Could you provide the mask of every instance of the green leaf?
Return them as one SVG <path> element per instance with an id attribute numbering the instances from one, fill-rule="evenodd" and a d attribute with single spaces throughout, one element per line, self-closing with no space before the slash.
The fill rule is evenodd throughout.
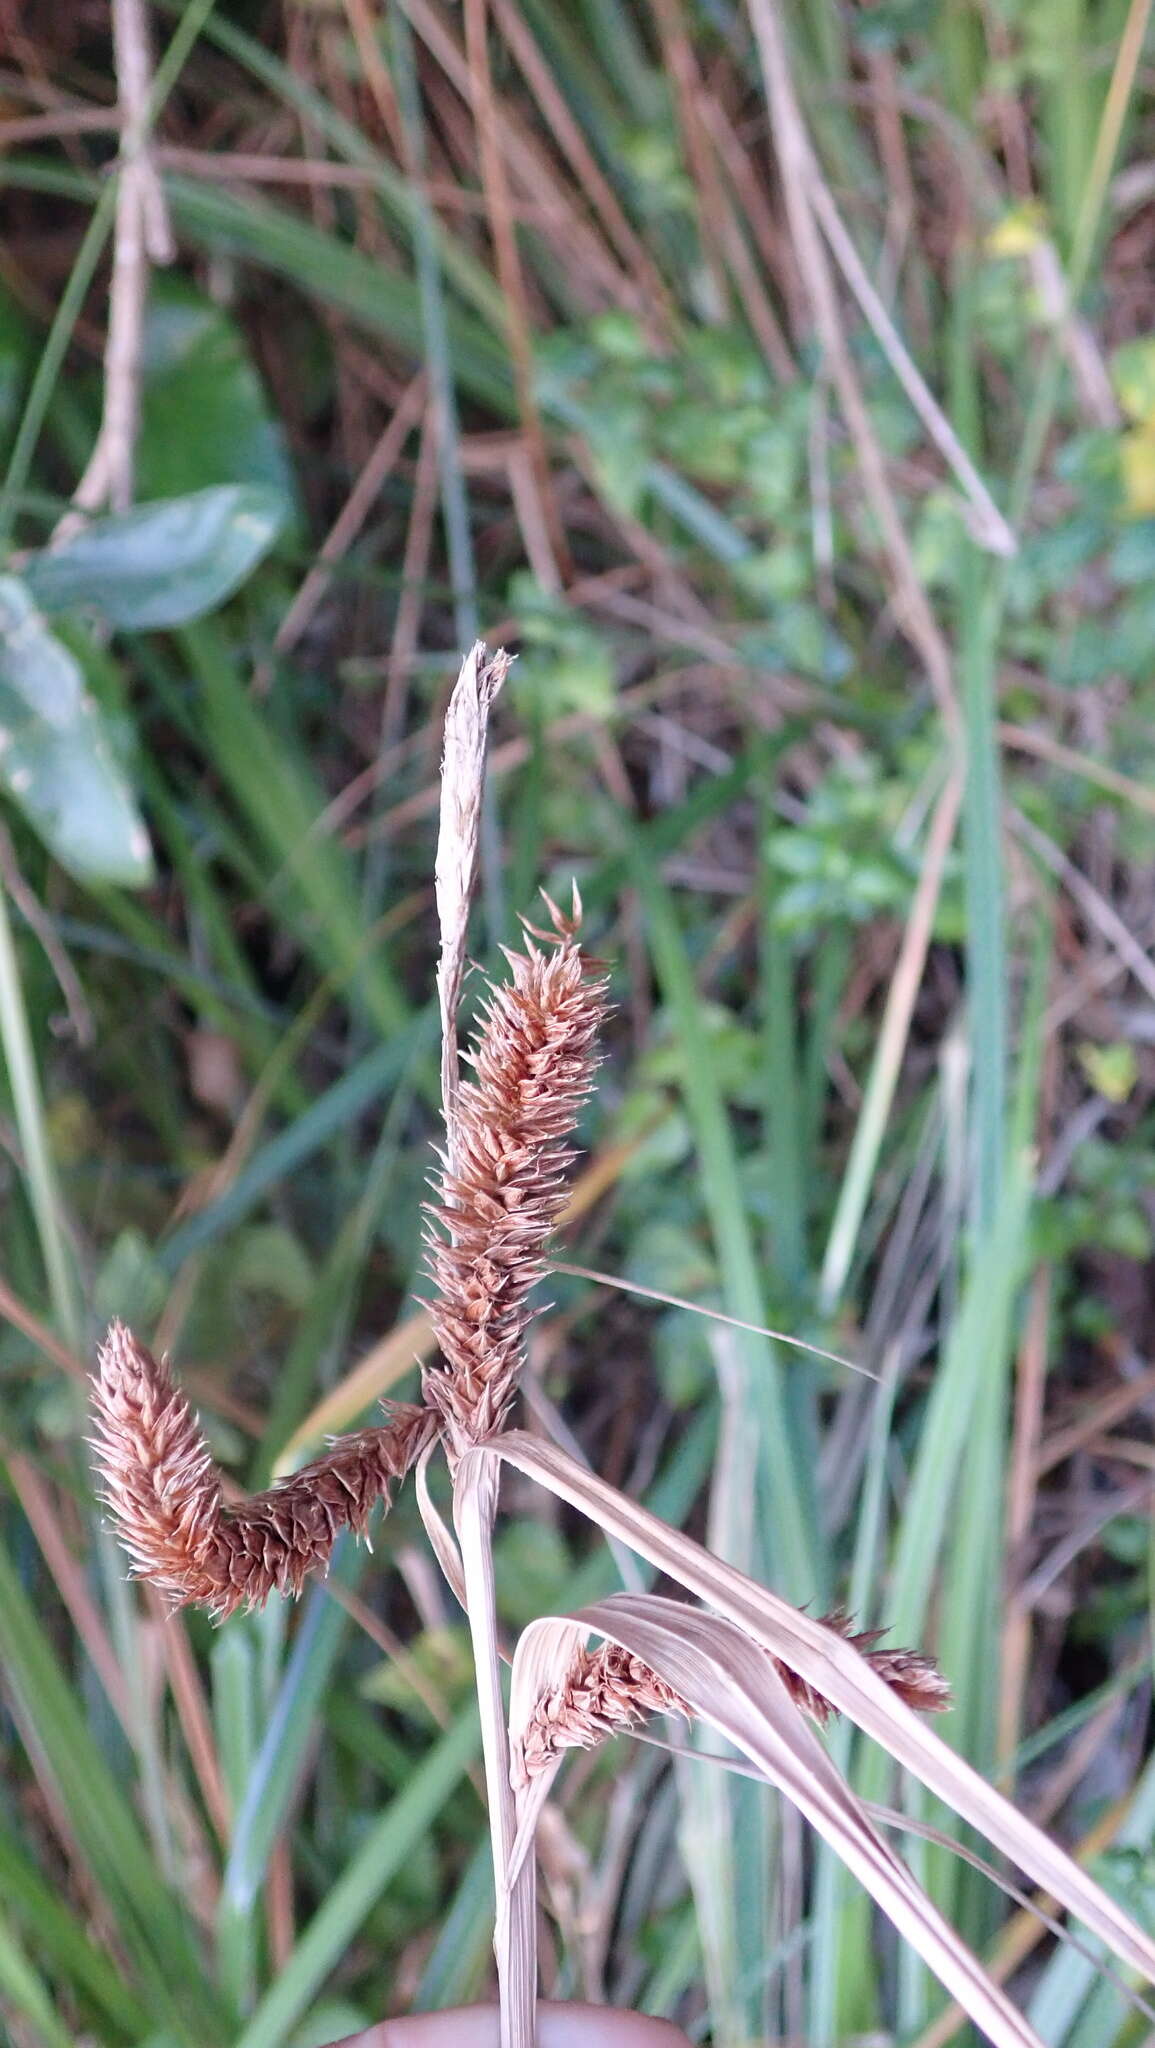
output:
<path id="1" fill-rule="evenodd" d="M 113 1962 L 89 1939 L 81 1920 L 43 1875 L 21 1844 L 0 1825 L 0 1892 L 10 1924 L 20 1926 L 32 1941 L 38 1954 L 53 1965 L 84 2000 L 99 2008 L 107 2032 L 138 2039 L 147 2025 L 147 2008 Z"/>
<path id="2" fill-rule="evenodd" d="M 136 630 L 185 624 L 217 608 L 238 588 L 272 545 L 283 522 L 285 507 L 281 492 L 267 485 L 217 485 L 179 497 L 158 501 L 93 522 L 65 546 L 32 557 L 25 574 L 38 601 L 49 611 L 93 605 L 115 626 Z"/>
<path id="3" fill-rule="evenodd" d="M 54 856 L 78 878 L 142 887 L 152 879 L 152 860 L 147 834 L 115 755 L 102 714 L 85 689 L 83 674 L 74 656 L 51 632 L 20 579 L 0 575 L 0 783 L 16 801 Z"/>
<path id="4" fill-rule="evenodd" d="M 8 1711 L 56 1811 L 67 1815 L 69 1836 L 101 1900 L 115 1945 L 127 1957 L 130 1998 L 138 1990 L 157 2021 L 172 2028 L 171 2038 L 186 2048 L 224 2048 L 227 2018 L 202 1966 L 194 1923 L 185 1902 L 163 1882 L 143 1836 L 128 1793 L 98 1747 L 83 1711 L 81 1690 L 55 1656 L 41 1612 L 19 1574 L 7 1547 L 0 1541 L 0 1669 Z"/>
<path id="5" fill-rule="evenodd" d="M 17 427 L 34 359 L 32 336 L 27 322 L 15 300 L 7 290 L 0 290 L 0 451 L 6 459 Z"/>
<path id="6" fill-rule="evenodd" d="M 1077 1057 L 1092 1085 L 1109 1103 L 1120 1104 L 1127 1102 L 1139 1079 L 1138 1061 L 1134 1047 L 1128 1040 L 1104 1045 L 1084 1042 L 1077 1047 Z"/>
<path id="7" fill-rule="evenodd" d="M 280 431 L 270 412 L 262 384 L 238 330 L 224 311 L 182 281 L 159 277 L 153 282 L 143 341 L 141 417 L 136 456 L 138 496 L 145 501 L 179 495 L 220 484 L 258 484 L 276 490 L 290 511 L 294 501 L 293 483 Z"/>
<path id="8" fill-rule="evenodd" d="M 289 2029 L 301 2018 L 315 1992 L 336 1965 L 391 1880 L 406 1865 L 476 1755 L 480 1741 L 476 1713 L 470 1710 L 457 1719 L 415 1768 L 408 1784 L 372 1823 L 358 1849 L 325 1894 L 324 1900 L 300 1934 L 292 1953 L 276 1976 L 236 2042 L 236 2048 L 280 2048 Z"/>
<path id="9" fill-rule="evenodd" d="M 177 230 L 194 244 L 213 253 L 235 256 L 289 279 L 313 301 L 327 302 L 416 361 L 422 358 L 424 343 L 418 292 L 412 278 L 398 269 L 383 270 L 379 256 L 369 256 L 285 208 L 211 188 L 202 180 L 166 177 L 166 190 Z M 469 312 L 452 305 L 448 320 L 456 378 L 461 390 L 506 417 L 512 410 L 511 381 L 503 343 Z M 460 280 L 460 252 L 448 237 L 442 253 Z"/>

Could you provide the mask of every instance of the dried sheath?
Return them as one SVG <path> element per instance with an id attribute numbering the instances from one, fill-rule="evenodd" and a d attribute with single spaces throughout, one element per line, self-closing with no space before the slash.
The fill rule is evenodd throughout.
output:
<path id="1" fill-rule="evenodd" d="M 556 1762 L 564 1749 L 594 1746 L 612 1734 L 628 1732 L 653 1713 L 690 1715 L 677 1692 L 642 1660 L 613 1642 L 605 1642 L 595 1651 L 579 1648 L 563 1683 L 542 1694 L 525 1728 L 512 1765 L 516 1784 L 523 1784 Z M 873 1647 L 884 1630 L 854 1631 L 846 1612 L 837 1610 L 821 1618 L 824 1626 L 851 1642 L 907 1705 L 923 1711 L 941 1711 L 950 1704 L 950 1690 L 931 1659 L 907 1650 L 878 1650 Z M 793 1701 L 823 1726 L 835 1711 L 824 1695 L 778 1659 L 771 1660 Z"/>
<path id="2" fill-rule="evenodd" d="M 501 648 L 490 658 L 484 643 L 477 641 L 464 660 L 448 708 L 444 727 L 439 836 L 435 864 L 435 891 L 441 946 L 437 978 L 442 1027 L 442 1086 L 445 1111 L 451 1139 L 459 1083 L 456 1026 L 458 1003 L 465 969 L 467 928 L 478 858 L 489 713 L 510 669 L 511 659 Z"/>

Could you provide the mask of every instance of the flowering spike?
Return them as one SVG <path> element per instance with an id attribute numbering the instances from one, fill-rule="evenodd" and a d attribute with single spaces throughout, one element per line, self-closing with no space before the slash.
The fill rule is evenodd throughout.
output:
<path id="1" fill-rule="evenodd" d="M 645 1717 L 657 1713 L 690 1717 L 690 1711 L 678 1693 L 639 1657 L 608 1640 L 593 1651 L 580 1647 L 563 1682 L 541 1696 L 514 1752 L 512 1770 L 516 1790 L 554 1763 L 567 1748 L 590 1748 L 612 1735 L 633 1730 Z"/>
<path id="2" fill-rule="evenodd" d="M 523 1357 L 530 1291 L 544 1270 L 544 1248 L 566 1200 L 566 1173 L 574 1155 L 566 1141 L 591 1086 L 596 1060 L 596 1039 L 605 1009 L 605 983 L 588 975 L 572 922 L 550 906 L 556 929 L 552 950 L 545 953 L 527 935 L 522 952 L 507 952 L 512 980 L 489 991 L 471 1061 L 473 1077 L 458 1088 L 444 1163 L 437 1177 L 427 1236 L 433 1324 L 446 1364 L 425 1373 L 424 1398 L 444 1418 L 454 1444 L 479 1443 L 500 1429 L 512 1398 Z"/>
<path id="3" fill-rule="evenodd" d="M 436 1421 L 425 1409 L 397 1405 L 384 1426 L 338 1440 L 328 1455 L 235 1508 L 225 1506 L 220 1478 L 193 1410 L 169 1373 L 121 1322 L 114 1322 L 100 1351 L 100 1373 L 94 1384 L 95 1452 L 105 1498 L 135 1569 L 178 1603 L 205 1602 L 218 1618 L 265 1599 L 272 1590 L 296 1594 L 310 1570 L 327 1568 L 334 1541 L 343 1527 L 364 1535 L 374 1502 L 388 1498 L 389 1482 L 404 1475 L 434 1431 Z"/>

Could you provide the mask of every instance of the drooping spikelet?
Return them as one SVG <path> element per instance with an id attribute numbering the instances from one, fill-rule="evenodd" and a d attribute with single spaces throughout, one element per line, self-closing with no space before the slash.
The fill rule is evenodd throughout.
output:
<path id="1" fill-rule="evenodd" d="M 630 1731 L 651 1714 L 677 1714 L 689 1719 L 689 1709 L 676 1691 L 642 1660 L 616 1643 L 605 1642 L 593 1651 L 581 1647 L 576 1653 L 563 1684 L 542 1695 L 511 1758 L 515 1788 L 529 1781 L 571 1748 L 589 1748 L 615 1734 Z"/>
<path id="2" fill-rule="evenodd" d="M 454 1444 L 479 1443 L 499 1430 L 510 1404 L 523 1358 L 529 1292 L 542 1274 L 544 1249 L 566 1199 L 565 1175 L 574 1155 L 567 1140 L 593 1079 L 597 1033 L 605 1011 L 605 983 L 589 976 L 577 942 L 578 914 L 570 921 L 550 905 L 557 938 L 546 952 L 527 935 L 524 953 L 507 953 L 513 979 L 490 992 L 472 1061 L 475 1077 L 458 1088 L 430 1213 L 428 1266 L 434 1289 L 430 1310 L 445 1365 L 425 1373 L 424 1398 L 445 1419 Z"/>
<path id="3" fill-rule="evenodd" d="M 821 1625 L 850 1642 L 903 1702 L 918 1711 L 937 1712 L 946 1710 L 951 1704 L 951 1689 L 932 1659 L 917 1652 L 899 1648 L 879 1650 L 873 1647 L 886 1632 L 885 1628 L 856 1631 L 846 1609 L 838 1608 L 821 1617 Z M 836 1710 L 822 1693 L 775 1658 L 774 1665 L 794 1701 L 821 1726 L 826 1726 Z"/>
<path id="4" fill-rule="evenodd" d="M 690 1710 L 672 1687 L 642 1660 L 611 1642 L 594 1651 L 578 1649 L 563 1683 L 542 1695 L 528 1721 L 512 1760 L 515 1784 L 522 1785 L 556 1760 L 565 1749 L 594 1746 L 612 1734 L 629 1731 L 653 1713 L 690 1715 Z M 950 1705 L 950 1689 L 931 1659 L 907 1650 L 878 1651 L 871 1648 L 884 1630 L 855 1631 L 844 1609 L 821 1617 L 823 1625 L 852 1643 L 907 1706 L 923 1711 L 941 1711 Z M 794 1702 L 824 1727 L 835 1711 L 829 1699 L 777 1658 L 769 1659 Z"/>
<path id="5" fill-rule="evenodd" d="M 178 1603 L 205 1602 L 219 1618 L 266 1598 L 272 1590 L 297 1594 L 308 1572 L 326 1569 L 335 1539 L 343 1527 L 363 1535 L 373 1506 L 412 1465 L 437 1425 L 427 1409 L 396 1405 L 384 1426 L 338 1440 L 330 1454 L 235 1508 L 224 1504 L 221 1482 L 198 1422 L 164 1362 L 158 1362 L 122 1323 L 115 1322 L 101 1348 L 99 1377 L 94 1384 L 95 1453 L 106 1501 L 135 1569 Z"/>

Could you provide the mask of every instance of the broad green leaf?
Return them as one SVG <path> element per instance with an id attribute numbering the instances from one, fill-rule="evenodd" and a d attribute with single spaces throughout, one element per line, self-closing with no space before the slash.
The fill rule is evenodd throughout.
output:
<path id="1" fill-rule="evenodd" d="M 152 859 L 147 834 L 109 740 L 105 719 L 85 688 L 83 673 L 73 654 L 54 636 L 20 579 L 0 575 L 0 781 L 60 863 L 80 878 L 142 887 L 152 878 Z"/>
<path id="2" fill-rule="evenodd" d="M 185 624 L 217 608 L 239 587 L 271 546 L 284 520 L 285 506 L 281 492 L 267 485 L 217 485 L 179 497 L 147 503 L 129 512 L 96 520 L 64 546 L 32 557 L 25 574 L 38 601 L 48 610 L 95 606 L 115 626 L 136 630 Z"/>
<path id="3" fill-rule="evenodd" d="M 183 282 L 166 277 L 153 280 L 143 342 L 140 430 L 136 450 L 137 492 L 142 501 L 178 496 L 217 484 L 258 484 L 276 490 L 290 511 L 295 494 L 281 434 L 269 410 L 262 384 L 237 328 L 224 311 Z"/>

